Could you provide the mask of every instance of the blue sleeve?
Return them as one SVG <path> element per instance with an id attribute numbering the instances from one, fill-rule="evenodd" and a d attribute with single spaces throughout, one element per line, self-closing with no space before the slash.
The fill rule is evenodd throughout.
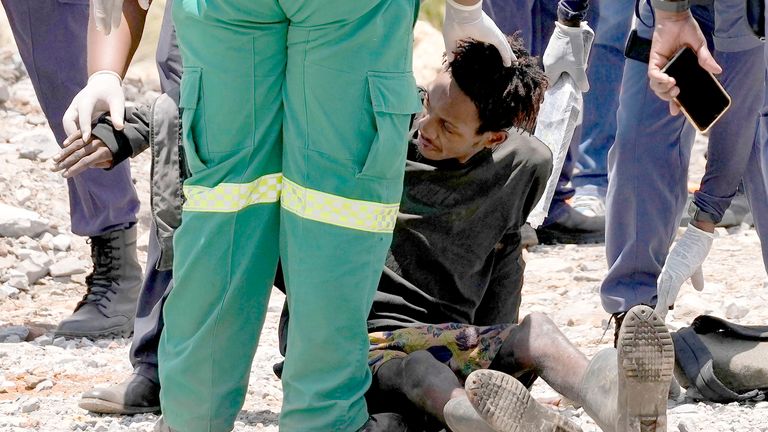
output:
<path id="1" fill-rule="evenodd" d="M 559 0 L 558 9 L 558 19 L 568 21 L 583 20 L 589 5 L 589 0 Z"/>

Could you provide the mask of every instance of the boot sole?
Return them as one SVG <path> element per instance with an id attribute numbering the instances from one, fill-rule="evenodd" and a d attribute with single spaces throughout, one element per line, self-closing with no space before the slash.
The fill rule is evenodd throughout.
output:
<path id="1" fill-rule="evenodd" d="M 85 332 L 63 331 L 56 330 L 54 333 L 54 337 L 76 338 L 85 338 L 94 340 L 99 339 L 126 338 L 133 336 L 133 328 L 134 324 L 132 320 L 129 325 L 125 325 L 111 329 L 95 332 Z"/>
<path id="2" fill-rule="evenodd" d="M 78 404 L 79 407 L 94 413 L 105 414 L 132 415 L 146 413 L 160 413 L 160 406 L 136 407 L 124 405 L 100 399 L 88 398 L 82 398 Z"/>
<path id="3" fill-rule="evenodd" d="M 666 423 L 667 400 L 674 367 L 674 349 L 671 336 L 662 319 L 648 306 L 640 305 L 632 308 L 624 318 L 617 343 L 619 371 L 619 388 L 618 401 L 620 409 L 617 430 L 632 432 L 666 432 Z"/>
<path id="4" fill-rule="evenodd" d="M 468 398 L 480 416 L 496 431 L 513 432 L 582 432 L 581 428 L 556 412 L 541 405 L 532 398 L 526 387 L 512 376 L 494 370 L 478 370 L 469 375 L 465 384 L 465 388 Z"/>
<path id="5" fill-rule="evenodd" d="M 551 231 L 543 229 L 535 231 L 540 244 L 546 245 L 567 244 L 601 244 L 605 242 L 605 233 L 578 233 L 559 231 Z"/>

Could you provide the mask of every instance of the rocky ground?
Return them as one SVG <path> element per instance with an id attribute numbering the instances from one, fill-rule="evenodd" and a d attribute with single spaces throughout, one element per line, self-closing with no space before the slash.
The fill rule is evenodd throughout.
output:
<path id="1" fill-rule="evenodd" d="M 117 416 L 92 415 L 76 406 L 80 394 L 93 386 L 119 382 L 130 370 L 127 355 L 130 339 L 92 341 L 54 338 L 52 332 L 58 322 L 69 314 L 84 292 L 84 276 L 90 271 L 89 248 L 82 238 L 70 234 L 65 180 L 49 170 L 56 145 L 38 106 L 30 83 L 15 51 L 7 46 L 0 49 L 0 311 L 0 430 L 9 432 L 34 431 L 151 431 L 155 415 Z M 602 312 L 597 296 L 598 286 L 606 271 L 603 245 L 589 246 L 535 246 L 526 255 L 527 264 L 524 312 L 546 312 L 557 322 L 570 339 L 589 355 L 611 344 L 611 331 L 604 335 L 608 316 Z M 675 329 L 686 325 L 698 314 L 713 313 L 746 324 L 768 324 L 768 294 L 756 231 L 746 226 L 720 231 L 704 268 L 707 286 L 701 295 L 685 284 L 669 325 Z M 253 367 L 246 403 L 236 423 L 235 431 L 276 431 L 281 399 L 280 383 L 271 372 L 271 365 L 280 359 L 277 349 L 276 327 L 283 296 L 276 290 L 272 297 L 261 342 Z M 723 405 L 698 402 L 682 397 L 669 403 L 669 430 L 685 432 L 728 431 L 768 432 L 768 402 Z M 149 159 L 144 155 L 132 161 L 135 184 L 142 201 L 139 226 L 140 260 L 145 261 L 147 244 Z M 419 28 L 416 66 L 419 79 L 422 83 L 434 72 L 440 43 L 432 29 Z M 156 96 L 156 84 L 128 78 L 126 84 L 131 100 L 144 103 Z M 583 426 L 585 431 L 597 430 L 593 422 L 580 409 L 566 408 L 562 412 Z M 702 175 L 704 139 L 697 141 L 691 178 Z M 541 380 L 534 387 L 535 395 L 545 397 L 554 392 Z"/>

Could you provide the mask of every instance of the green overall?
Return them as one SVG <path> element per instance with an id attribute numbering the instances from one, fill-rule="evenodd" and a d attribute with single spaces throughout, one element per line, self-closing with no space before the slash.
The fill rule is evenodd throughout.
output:
<path id="1" fill-rule="evenodd" d="M 284 401 L 280 419 L 280 431 L 356 431 L 369 417 L 363 396 L 370 382 L 366 320 L 390 243 L 401 194 L 409 118 L 421 108 L 412 74 L 412 32 L 419 0 L 176 0 L 174 14 L 184 65 L 180 105 L 183 109 L 184 150 L 192 176 L 184 184 L 183 222 L 175 235 L 174 288 L 165 305 L 165 326 L 159 348 L 162 409 L 167 423 L 180 432 L 230 431 L 242 406 L 278 260 L 282 259 L 291 314 L 288 355 L 283 372 Z"/>

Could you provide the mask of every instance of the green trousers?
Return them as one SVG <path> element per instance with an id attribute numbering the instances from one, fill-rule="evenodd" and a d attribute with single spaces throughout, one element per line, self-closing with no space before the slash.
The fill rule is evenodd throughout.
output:
<path id="1" fill-rule="evenodd" d="M 412 31 L 419 0 L 176 0 L 174 14 L 184 65 L 181 100 L 185 156 L 192 175 L 184 184 L 183 221 L 175 236 L 174 289 L 164 306 L 165 326 L 159 349 L 162 410 L 167 424 L 181 432 L 230 431 L 244 402 L 250 369 L 264 319 L 278 258 L 282 259 L 291 314 L 288 355 L 283 372 L 284 401 L 280 419 L 280 431 L 356 431 L 368 418 L 363 396 L 371 380 L 367 364 L 367 317 L 390 242 L 402 190 L 407 128 L 411 114 L 421 109 L 411 71 Z"/>

